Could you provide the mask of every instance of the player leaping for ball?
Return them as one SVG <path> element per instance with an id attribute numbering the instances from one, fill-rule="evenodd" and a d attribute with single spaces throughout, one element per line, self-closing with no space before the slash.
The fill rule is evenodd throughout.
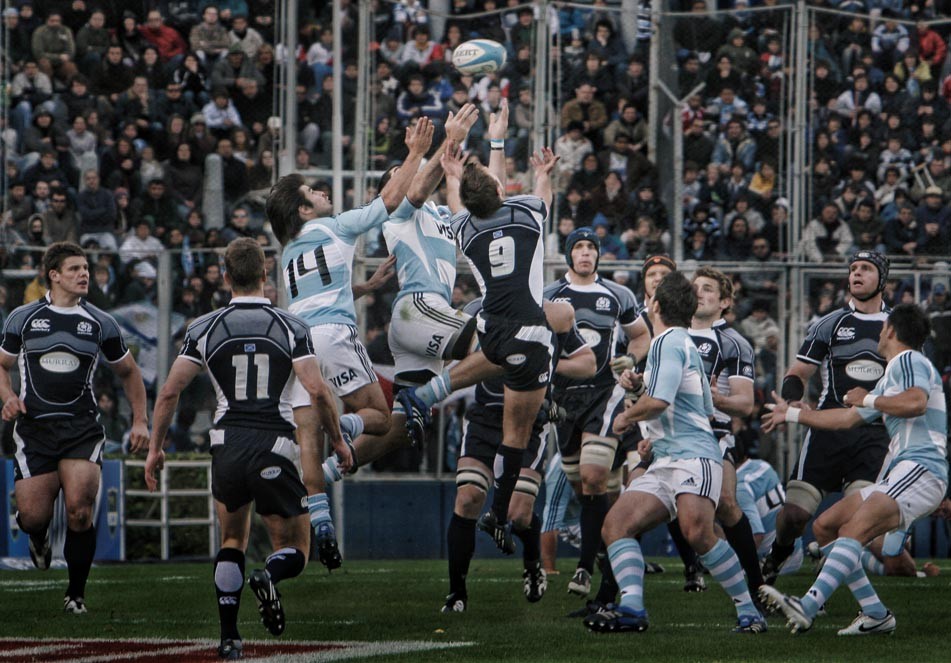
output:
<path id="1" fill-rule="evenodd" d="M 861 387 L 850 388 L 843 401 L 846 407 L 815 411 L 792 407 L 775 393 L 776 405 L 763 417 L 766 432 L 785 422 L 798 422 L 820 430 L 846 430 L 883 418 L 890 437 L 888 452 L 877 482 L 843 498 L 819 516 L 813 527 L 818 543 L 826 547 L 827 560 L 812 587 L 800 598 L 787 596 L 770 586 L 761 587 L 760 596 L 785 612 L 794 633 L 809 630 L 821 606 L 842 583 L 846 584 L 860 605 L 860 613 L 849 626 L 838 631 L 838 635 L 864 635 L 890 633 L 896 629 L 896 618 L 882 603 L 861 566 L 862 547 L 878 536 L 897 529 L 908 529 L 916 520 L 935 511 L 945 497 L 948 481 L 946 405 L 939 373 L 919 349 L 930 335 L 930 322 L 926 314 L 915 304 L 896 305 L 881 330 L 877 352 L 888 360 L 884 375 L 870 392 Z"/>

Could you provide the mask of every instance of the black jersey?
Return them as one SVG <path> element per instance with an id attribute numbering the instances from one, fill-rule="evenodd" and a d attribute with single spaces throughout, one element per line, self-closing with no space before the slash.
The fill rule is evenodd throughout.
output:
<path id="1" fill-rule="evenodd" d="M 119 362 L 128 352 L 117 323 L 112 316 L 84 300 L 69 308 L 54 306 L 47 295 L 41 299 L 15 309 L 5 320 L 1 350 L 10 355 L 18 356 L 21 382 L 19 394 L 26 405 L 26 418 L 66 418 L 97 413 L 97 403 L 93 388 L 93 377 L 100 355 L 109 363 Z"/>
<path id="2" fill-rule="evenodd" d="M 820 367 L 822 390 L 818 405 L 819 409 L 825 409 L 845 407 L 844 398 L 847 392 L 856 386 L 871 390 L 884 374 L 887 361 L 877 353 L 879 335 L 891 309 L 883 305 L 879 312 L 870 314 L 857 312 L 851 304 L 826 315 L 810 326 L 796 359 Z"/>
<path id="3" fill-rule="evenodd" d="M 609 280 L 598 277 L 594 283 L 587 285 L 572 284 L 566 276 L 546 286 L 544 293 L 545 299 L 555 302 L 567 302 L 574 308 L 577 325 L 581 334 L 595 353 L 597 364 L 597 372 L 593 377 L 579 380 L 556 376 L 553 382 L 556 389 L 567 390 L 602 387 L 606 385 L 613 385 L 616 381 L 610 365 L 619 338 L 618 325 L 627 326 L 633 324 L 637 319 L 639 308 L 635 295 L 628 289 Z"/>
<path id="4" fill-rule="evenodd" d="M 742 335 L 727 326 L 725 321 L 719 319 L 711 328 L 703 329 L 689 328 L 688 332 L 697 347 L 702 360 L 707 378 L 712 383 L 716 377 L 716 385 L 720 394 L 730 395 L 730 378 L 748 379 L 752 382 L 755 378 L 755 355 L 751 345 Z M 714 428 L 721 431 L 731 431 L 731 416 L 715 409 L 714 418 Z"/>
<path id="5" fill-rule="evenodd" d="M 272 306 L 267 298 L 249 297 L 234 297 L 228 306 L 198 318 L 189 326 L 179 355 L 208 367 L 219 402 L 213 419 L 216 425 L 290 432 L 295 428 L 289 395 L 295 379 L 293 362 L 315 355 L 308 325 L 298 317 Z"/>
<path id="6" fill-rule="evenodd" d="M 504 403 L 504 378 L 500 376 L 477 383 L 475 391 L 475 403 L 469 408 L 469 414 L 483 414 L 501 429 L 502 421 L 502 411 Z M 587 343 L 576 324 L 567 332 L 554 335 L 556 364 L 558 358 L 568 358 L 587 347 Z M 467 304 L 463 310 L 474 318 L 482 309 L 483 298 L 477 298 Z"/>
<path id="7" fill-rule="evenodd" d="M 484 298 L 483 316 L 497 316 L 516 323 L 536 324 L 545 319 L 542 303 L 543 290 L 544 226 L 548 211 L 543 201 L 536 196 L 524 195 L 510 198 L 488 219 L 479 219 L 464 209 L 453 216 L 452 225 L 459 247 L 468 260 Z"/>

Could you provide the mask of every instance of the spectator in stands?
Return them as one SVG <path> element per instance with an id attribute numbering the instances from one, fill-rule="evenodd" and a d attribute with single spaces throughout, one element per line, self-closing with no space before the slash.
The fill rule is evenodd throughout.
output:
<path id="1" fill-rule="evenodd" d="M 750 180 L 747 190 L 749 194 L 758 205 L 765 208 L 771 199 L 777 186 L 776 165 L 770 160 L 763 160 L 760 164 L 759 169 L 755 172 Z"/>
<path id="2" fill-rule="evenodd" d="M 614 104 L 615 85 L 614 80 L 616 73 L 607 66 L 598 53 L 589 51 L 585 56 L 582 67 L 573 73 L 568 84 L 569 89 L 577 89 L 583 85 L 589 85 L 594 91 L 594 98 L 604 104 L 606 108 L 613 108 Z"/>
<path id="3" fill-rule="evenodd" d="M 742 216 L 746 219 L 750 232 L 754 234 L 762 231 L 766 223 L 764 218 L 757 208 L 750 206 L 751 197 L 747 194 L 741 193 L 733 199 L 733 210 L 727 213 L 724 217 L 724 225 L 729 228 L 730 223 L 735 216 Z M 764 208 L 768 208 L 767 204 Z"/>
<path id="4" fill-rule="evenodd" d="M 602 181 L 592 194 L 590 202 L 598 217 L 606 219 L 611 229 L 618 229 L 622 218 L 626 213 L 629 203 L 629 196 L 623 181 L 619 173 L 615 171 L 607 171 Z"/>
<path id="5" fill-rule="evenodd" d="M 87 129 L 86 117 L 77 114 L 72 121 L 72 127 L 66 134 L 69 146 L 69 167 L 75 170 L 83 170 L 88 167 L 98 168 L 98 158 L 97 154 L 98 140 L 96 135 Z"/>
<path id="6" fill-rule="evenodd" d="M 110 44 L 112 39 L 111 33 L 105 26 L 106 15 L 102 9 L 96 8 L 90 13 L 88 22 L 76 33 L 76 60 L 80 71 L 87 75 L 91 75 L 96 71 Z"/>
<path id="7" fill-rule="evenodd" d="M 777 260 L 777 256 L 773 255 L 768 238 L 762 234 L 757 234 L 752 237 L 751 252 L 744 258 L 744 262 L 754 264 L 757 268 L 751 271 L 742 273 L 742 279 L 744 287 L 749 296 L 755 298 L 761 298 L 767 301 L 773 301 L 777 299 L 781 272 L 766 268 L 767 264 Z"/>
<path id="8" fill-rule="evenodd" d="M 36 113 L 42 108 L 51 109 L 53 87 L 49 76 L 40 71 L 35 61 L 29 59 L 24 65 L 23 70 L 14 75 L 10 88 L 10 92 L 12 108 L 11 113 L 11 122 L 13 127 L 19 135 L 22 143 L 26 129 L 35 118 Z"/>
<path id="9" fill-rule="evenodd" d="M 944 127 L 951 116 L 948 103 L 945 99 L 937 95 L 937 86 L 934 80 L 921 84 L 921 98 L 910 98 L 905 110 L 904 116 L 917 119 L 919 123 L 927 116 L 932 116 L 937 127 Z M 914 120 L 909 121 L 914 125 Z"/>
<path id="10" fill-rule="evenodd" d="M 160 62 L 158 49 L 154 46 L 147 43 L 143 46 L 139 59 L 135 63 L 133 67 L 133 72 L 135 76 L 142 76 L 146 78 L 150 90 L 157 91 L 164 89 L 166 82 L 170 80 L 170 76 L 165 64 Z"/>
<path id="11" fill-rule="evenodd" d="M 51 208 L 50 197 L 51 188 L 49 183 L 39 179 L 31 189 L 31 208 L 33 213 L 44 214 Z"/>
<path id="12" fill-rule="evenodd" d="M 656 227 L 652 219 L 642 215 L 635 219 L 633 225 L 628 227 L 621 233 L 620 238 L 625 245 L 630 259 L 645 261 L 649 256 L 667 252 L 667 249 L 662 234 Z"/>
<path id="13" fill-rule="evenodd" d="M 63 24 L 61 11 L 54 7 L 48 11 L 45 24 L 35 30 L 32 34 L 31 41 L 32 53 L 41 71 L 51 78 L 55 78 L 64 84 L 78 71 L 74 61 L 76 50 L 73 31 Z"/>
<path id="14" fill-rule="evenodd" d="M 946 283 L 938 282 L 933 284 L 925 309 L 931 322 L 932 334 L 930 341 L 931 346 L 930 358 L 938 369 L 943 373 L 947 373 L 951 363 L 951 300 Z"/>
<path id="15" fill-rule="evenodd" d="M 231 40 L 226 29 L 219 20 L 219 11 L 216 5 L 206 5 L 202 13 L 202 22 L 194 26 L 189 33 L 189 40 L 190 50 L 196 54 L 201 62 L 207 65 L 214 63 L 218 58 L 226 53 L 230 45 Z"/>
<path id="16" fill-rule="evenodd" d="M 696 53 L 692 52 L 688 52 L 684 57 L 683 62 L 678 72 L 678 86 L 680 95 L 685 96 L 695 91 L 698 85 L 705 82 L 705 78 L 703 74 L 700 61 Z"/>
<path id="17" fill-rule="evenodd" d="M 593 34 L 587 45 L 589 52 L 597 54 L 601 60 L 606 63 L 612 76 L 619 74 L 623 71 L 628 56 L 623 44 L 617 34 L 616 26 L 611 20 L 602 19 L 595 22 Z"/>
<path id="18" fill-rule="evenodd" d="M 584 135 L 596 146 L 600 145 L 599 131 L 607 125 L 608 115 L 604 104 L 594 98 L 595 90 L 591 85 L 581 84 L 575 91 L 575 98 L 564 104 L 561 111 L 561 127 L 564 131 L 572 121 L 581 121 Z"/>
<path id="19" fill-rule="evenodd" d="M 929 159 L 921 178 L 917 180 L 915 185 L 910 192 L 913 199 L 921 199 L 925 194 L 926 189 L 930 187 L 937 187 L 943 191 L 951 191 L 951 173 L 947 167 L 943 156 L 929 155 Z"/>
<path id="20" fill-rule="evenodd" d="M 707 232 L 701 225 L 688 232 L 687 239 L 683 241 L 685 245 L 684 250 L 685 258 L 697 261 L 711 261 L 715 259 L 715 254 L 710 245 Z"/>
<path id="21" fill-rule="evenodd" d="M 123 61 L 122 47 L 114 43 L 106 50 L 106 56 L 94 74 L 92 80 L 92 92 L 104 98 L 111 104 L 115 104 L 121 94 L 130 88 L 133 82 L 134 75 L 131 67 Z"/>
<path id="22" fill-rule="evenodd" d="M 771 305 L 769 299 L 754 299 L 751 310 L 750 315 L 743 319 L 738 326 L 741 333 L 749 339 L 757 353 L 767 347 L 767 339 L 771 336 L 778 337 L 781 332 L 778 322 L 770 316 Z"/>
<path id="23" fill-rule="evenodd" d="M 210 82 L 213 89 L 221 88 L 227 90 L 229 94 L 233 94 L 242 80 L 255 79 L 258 83 L 262 83 L 263 79 L 251 60 L 246 55 L 240 44 L 232 42 L 227 51 L 227 55 L 214 63 L 211 69 Z"/>
<path id="24" fill-rule="evenodd" d="M 568 123 L 563 134 L 556 139 L 554 147 L 555 154 L 559 156 L 559 161 L 556 167 L 557 181 L 563 187 L 570 178 L 582 168 L 582 162 L 588 154 L 593 152 L 592 142 L 584 134 L 584 123 L 578 119 Z M 598 163 L 597 157 L 594 164 Z"/>
<path id="25" fill-rule="evenodd" d="M 611 232 L 609 222 L 603 215 L 597 214 L 591 224 L 599 238 L 600 242 L 600 260 L 627 260 L 629 257 L 625 246 L 616 235 Z"/>
<path id="26" fill-rule="evenodd" d="M 668 212 L 663 202 L 657 198 L 654 183 L 643 183 L 636 188 L 629 208 L 628 219 L 635 219 L 640 216 L 647 216 L 652 219 L 657 229 L 661 232 L 665 232 L 669 229 L 668 218 Z"/>
<path id="27" fill-rule="evenodd" d="M 871 46 L 871 51 L 875 58 L 876 65 L 884 70 L 891 70 L 910 47 L 911 43 L 907 28 L 896 20 L 895 12 L 889 8 L 885 8 L 882 12 L 884 21 L 878 24 L 872 33 Z"/>
<path id="28" fill-rule="evenodd" d="M 616 90 L 619 97 L 625 99 L 636 108 L 640 117 L 646 116 L 648 111 L 649 75 L 647 75 L 642 56 L 635 54 L 630 57 L 626 68 L 617 80 Z"/>
<path id="29" fill-rule="evenodd" d="M 684 133 L 683 143 L 684 147 L 683 152 L 685 161 L 691 161 L 703 167 L 711 161 L 713 153 L 715 147 L 715 143 L 705 130 L 705 123 L 702 117 L 694 117 Z"/>
<path id="30" fill-rule="evenodd" d="M 562 218 L 569 217 L 573 220 L 575 228 L 589 225 L 594 216 L 595 212 L 590 201 L 591 194 L 589 193 L 594 190 L 589 188 L 587 197 L 582 194 L 583 190 L 572 184 L 569 184 L 559 208 Z"/>
<path id="31" fill-rule="evenodd" d="M 217 152 L 222 164 L 222 186 L 225 202 L 230 205 L 241 199 L 250 189 L 248 179 L 248 170 L 246 164 L 234 156 L 232 143 L 230 139 L 222 139 L 218 141 Z"/>
<path id="32" fill-rule="evenodd" d="M 118 302 L 118 291 L 111 277 L 110 271 L 106 266 L 97 264 L 93 267 L 92 272 L 93 278 L 90 280 L 87 300 L 94 305 L 105 310 L 110 310 L 116 306 Z"/>
<path id="33" fill-rule="evenodd" d="M 916 255 L 939 256 L 946 256 L 951 248 L 951 208 L 944 204 L 943 192 L 938 186 L 929 186 L 926 190 L 916 212 L 916 220 L 919 232 L 916 250 Z"/>
<path id="34" fill-rule="evenodd" d="M 884 253 L 886 249 L 882 239 L 884 224 L 876 214 L 874 200 L 866 198 L 858 202 L 849 221 L 849 226 L 855 242 L 854 250 L 874 250 Z"/>
<path id="35" fill-rule="evenodd" d="M 840 261 L 845 259 L 854 242 L 852 234 L 847 223 L 841 218 L 839 208 L 834 202 L 828 202 L 822 206 L 819 216 L 811 220 L 804 229 L 799 249 L 806 259 L 812 262 Z"/>
<path id="36" fill-rule="evenodd" d="M 164 163 L 165 180 L 170 193 L 179 206 L 180 216 L 184 216 L 189 211 L 201 205 L 203 186 L 203 168 L 193 160 L 192 147 L 188 142 L 182 142 L 177 147 L 174 157 Z"/>
<path id="37" fill-rule="evenodd" d="M 11 222 L 19 232 L 24 233 L 27 228 L 27 220 L 33 212 L 32 198 L 27 194 L 27 188 L 22 180 L 14 180 L 9 184 L 7 193 L 4 200 L 3 209 L 10 214 Z"/>
<path id="38" fill-rule="evenodd" d="M 716 253 L 716 259 L 724 261 L 737 262 L 744 260 L 751 254 L 752 242 L 752 235 L 746 218 L 738 215 L 733 218 L 726 227 L 726 233 L 720 236 Z"/>
<path id="39" fill-rule="evenodd" d="M 233 240 L 242 237 L 253 238 L 257 235 L 257 230 L 250 225 L 250 214 L 247 208 L 238 205 L 231 213 L 230 219 L 221 232 L 221 237 L 227 244 Z"/>
<path id="40" fill-rule="evenodd" d="M 321 89 L 324 77 L 328 75 L 332 72 L 332 68 L 331 64 L 333 51 L 333 30 L 329 27 L 325 27 L 320 30 L 318 39 L 311 45 L 306 54 L 306 61 L 314 73 L 316 89 Z"/>
<path id="41" fill-rule="evenodd" d="M 703 91 L 704 96 L 712 99 L 719 97 L 724 89 L 729 88 L 734 96 L 742 96 L 743 84 L 743 74 L 734 67 L 732 57 L 725 52 L 717 56 L 715 69 L 711 70 L 706 79 L 707 84 Z"/>
<path id="42" fill-rule="evenodd" d="M 195 53 L 189 52 L 184 57 L 181 64 L 175 70 L 172 75 L 172 81 L 178 83 L 181 87 L 185 98 L 199 106 L 203 106 L 209 99 L 207 91 L 207 80 L 204 66 Z"/>
<path id="43" fill-rule="evenodd" d="M 249 25 L 248 18 L 245 14 L 236 14 L 231 21 L 231 29 L 228 34 L 232 41 L 232 45 L 236 44 L 240 45 L 245 54 L 246 58 L 249 62 L 253 62 L 257 56 L 259 49 L 266 42 L 259 32 Z"/>
<path id="44" fill-rule="evenodd" d="M 607 125 L 604 131 L 603 137 L 605 145 L 614 145 L 616 136 L 620 133 L 627 134 L 630 140 L 629 147 L 632 151 L 643 151 L 646 145 L 648 136 L 648 130 L 645 120 L 640 115 L 635 105 L 626 102 L 621 109 L 620 116 Z"/>
<path id="45" fill-rule="evenodd" d="M 146 16 L 146 22 L 138 28 L 144 40 L 157 48 L 161 62 L 167 65 L 168 69 L 175 69 L 188 51 L 188 46 L 179 32 L 173 28 L 165 24 L 162 13 L 157 9 L 151 9 Z"/>
<path id="46" fill-rule="evenodd" d="M 136 76 L 133 80 L 132 86 L 118 97 L 115 107 L 115 118 L 118 125 L 133 124 L 137 127 L 138 135 L 146 141 L 151 141 L 153 136 L 164 129 L 161 118 L 158 114 L 158 103 L 149 86 L 148 80 L 143 76 Z"/>
<path id="47" fill-rule="evenodd" d="M 78 233 L 80 245 L 85 245 L 87 241 L 92 240 L 96 242 L 99 247 L 112 251 L 118 251 L 118 245 L 115 234 L 118 230 L 118 211 L 116 205 L 115 198 L 111 192 L 101 187 L 99 174 L 97 170 L 91 169 L 83 173 L 84 188 L 80 191 L 77 197 L 77 207 L 80 217 Z"/>
<path id="48" fill-rule="evenodd" d="M 137 261 L 150 260 L 156 260 L 165 249 L 161 241 L 152 235 L 151 217 L 144 216 L 137 219 L 132 226 L 133 231 L 129 233 L 121 245 L 119 251 L 119 256 L 123 264 L 127 265 Z"/>
<path id="49" fill-rule="evenodd" d="M 153 302 L 157 296 L 156 282 L 157 278 L 157 270 L 148 260 L 142 259 L 131 267 L 128 274 L 131 278 L 125 284 L 120 303 L 125 304 L 144 302 Z"/>
<path id="50" fill-rule="evenodd" d="M 789 252 L 789 201 L 785 198 L 778 198 L 770 208 L 769 219 L 762 232 L 769 242 L 771 252 L 782 258 Z"/>
<path id="51" fill-rule="evenodd" d="M 266 149 L 260 152 L 257 162 L 251 168 L 248 175 L 249 186 L 251 191 L 262 191 L 269 190 L 274 181 L 274 174 L 275 160 L 273 151 Z"/>
<path id="52" fill-rule="evenodd" d="M 729 172 L 732 164 L 737 163 L 741 164 L 744 171 L 748 172 L 753 168 L 756 151 L 756 143 L 745 129 L 742 121 L 738 119 L 733 119 L 726 123 L 725 128 L 718 138 L 712 156 L 712 162 L 718 165 L 722 173 Z"/>
<path id="53" fill-rule="evenodd" d="M 720 90 L 717 96 L 715 96 L 705 110 L 705 117 L 717 120 L 720 127 L 724 127 L 731 119 L 745 120 L 749 110 L 747 102 L 736 94 L 736 89 L 728 85 L 724 85 Z"/>
<path id="54" fill-rule="evenodd" d="M 156 178 L 148 181 L 146 189 L 142 195 L 135 197 L 131 204 L 131 210 L 132 216 L 136 223 L 145 218 L 149 218 L 152 225 L 151 231 L 160 240 L 170 228 L 181 227 L 182 223 L 175 200 L 168 192 L 165 182 L 161 179 Z"/>
<path id="55" fill-rule="evenodd" d="M 51 189 L 50 204 L 50 209 L 43 214 L 43 224 L 50 243 L 64 241 L 77 242 L 79 225 L 77 217 L 68 197 L 66 189 L 62 187 L 55 187 Z"/>
<path id="56" fill-rule="evenodd" d="M 687 51 L 696 53 L 701 62 L 707 62 L 723 43 L 723 32 L 722 23 L 707 15 L 707 5 L 705 0 L 694 0 L 691 4 L 691 16 L 678 18 L 674 26 L 673 37 L 682 53 Z"/>
<path id="57" fill-rule="evenodd" d="M 440 64 L 444 61 L 443 46 L 438 42 L 431 39 L 431 33 L 428 25 L 418 25 L 413 28 L 411 37 L 401 48 L 398 59 L 398 77 L 403 78 L 410 75 L 419 73 L 428 78 L 435 74 L 435 65 Z"/>
<path id="58" fill-rule="evenodd" d="M 255 78 L 249 78 L 239 81 L 238 89 L 233 95 L 234 105 L 243 123 L 253 134 L 256 141 L 266 131 L 267 121 L 272 111 L 272 94 L 261 90 L 259 83 Z"/>
<path id="59" fill-rule="evenodd" d="M 23 176 L 23 180 L 28 188 L 33 188 L 37 181 L 43 181 L 48 183 L 52 187 L 65 187 L 69 184 L 66 174 L 60 167 L 57 160 L 58 157 L 56 149 L 47 145 L 41 149 L 39 161 L 35 164 L 24 171 Z"/>
<path id="60" fill-rule="evenodd" d="M 431 119 L 439 119 L 443 117 L 445 111 L 442 102 L 433 92 L 425 88 L 425 80 L 421 74 L 413 74 L 409 78 L 406 90 L 399 95 L 397 102 L 397 115 L 403 128 L 419 117 L 427 117 Z"/>
<path id="61" fill-rule="evenodd" d="M 21 29 L 19 12 L 16 7 L 8 7 L 3 11 L 4 27 L 6 34 L 6 54 L 14 71 L 18 70 L 26 60 L 30 59 L 32 55 L 29 33 Z"/>
<path id="62" fill-rule="evenodd" d="M 738 75 L 734 83 L 738 85 L 742 83 L 741 76 L 752 76 L 756 74 L 759 57 L 755 51 L 746 44 L 746 35 L 741 28 L 732 28 L 727 37 L 727 42 L 717 50 L 716 59 L 719 64 L 723 56 L 727 56 L 733 69 Z M 715 94 L 715 92 L 708 92 L 708 94 Z"/>
<path id="63" fill-rule="evenodd" d="M 229 135 L 232 129 L 242 125 L 242 120 L 233 103 L 228 91 L 224 88 L 214 88 L 212 95 L 212 100 L 203 107 L 201 113 L 205 120 L 207 128 L 219 139 Z"/>
<path id="64" fill-rule="evenodd" d="M 509 39 L 513 47 L 517 49 L 521 44 L 534 44 L 536 29 L 534 22 L 534 13 L 532 7 L 521 7 L 517 12 L 516 23 L 509 29 Z"/>
<path id="65" fill-rule="evenodd" d="M 837 97 L 834 108 L 842 117 L 850 122 L 854 122 L 859 112 L 864 108 L 877 116 L 881 111 L 881 100 L 877 93 L 869 89 L 869 82 L 867 76 L 863 74 L 854 78 L 850 89 L 843 92 Z"/>
<path id="66" fill-rule="evenodd" d="M 897 215 L 885 223 L 883 237 L 886 249 L 886 253 L 892 256 L 899 256 L 903 259 L 909 259 L 915 256 L 919 232 L 917 222 L 915 218 L 915 209 L 913 204 L 905 202 L 899 206 Z"/>

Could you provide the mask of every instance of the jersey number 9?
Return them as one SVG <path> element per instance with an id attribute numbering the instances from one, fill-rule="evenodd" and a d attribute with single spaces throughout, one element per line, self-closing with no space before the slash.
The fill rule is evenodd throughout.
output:
<path id="1" fill-rule="evenodd" d="M 489 260 L 492 277 L 502 277 L 510 275 L 514 271 L 515 265 L 515 243 L 513 238 L 508 236 L 503 236 L 490 242 L 488 246 Z"/>

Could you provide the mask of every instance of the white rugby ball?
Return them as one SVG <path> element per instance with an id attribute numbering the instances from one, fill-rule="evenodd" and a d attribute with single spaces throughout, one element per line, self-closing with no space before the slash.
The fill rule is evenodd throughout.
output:
<path id="1" fill-rule="evenodd" d="M 505 48 L 497 42 L 489 39 L 474 39 L 461 44 L 453 51 L 452 62 L 458 71 L 465 74 L 480 74 L 498 71 L 504 66 L 507 56 Z"/>

